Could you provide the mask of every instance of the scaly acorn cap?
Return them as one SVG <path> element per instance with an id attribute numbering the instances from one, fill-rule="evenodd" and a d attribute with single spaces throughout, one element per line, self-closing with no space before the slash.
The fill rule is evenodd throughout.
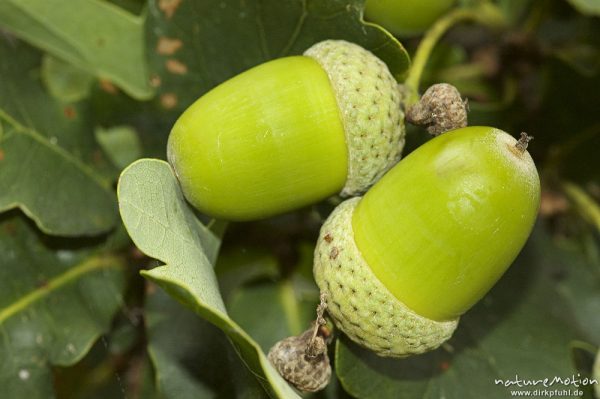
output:
<path id="1" fill-rule="evenodd" d="M 400 97 L 397 83 L 384 62 L 367 50 L 355 44 L 340 40 L 327 40 L 314 45 L 303 54 L 314 59 L 325 69 L 330 80 L 339 107 L 348 149 L 348 176 L 341 195 L 352 196 L 363 193 L 400 159 L 405 140 L 404 115 L 401 109 Z"/>
<path id="2" fill-rule="evenodd" d="M 352 214 L 361 197 L 347 200 L 337 207 L 322 227 L 315 252 L 314 265 L 314 275 L 321 292 L 326 294 L 328 312 L 337 326 L 352 340 L 382 356 L 391 357 L 403 357 L 423 353 L 436 348 L 451 337 L 458 324 L 458 318 L 448 321 L 435 321 L 419 315 L 410 309 L 393 295 L 376 277 L 355 244 L 352 223 Z"/>

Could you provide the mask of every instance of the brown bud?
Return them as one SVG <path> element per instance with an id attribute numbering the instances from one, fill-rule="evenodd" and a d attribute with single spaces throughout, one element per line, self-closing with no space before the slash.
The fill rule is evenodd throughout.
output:
<path id="1" fill-rule="evenodd" d="M 270 350 L 268 354 L 269 359 L 281 376 L 300 391 L 309 392 L 316 392 L 326 387 L 329 382 L 332 372 L 329 359 L 327 352 L 327 345 L 323 337 L 319 335 L 314 335 L 315 329 L 312 327 L 300 335 L 286 338 L 276 343 Z"/>
<path id="2" fill-rule="evenodd" d="M 467 100 L 463 101 L 459 92 L 454 86 L 446 83 L 442 83 L 433 85 L 426 90 L 419 102 L 408 109 L 406 115 L 406 120 L 412 124 L 425 127 L 429 133 L 435 136 L 439 135 L 447 131 L 467 126 Z"/>

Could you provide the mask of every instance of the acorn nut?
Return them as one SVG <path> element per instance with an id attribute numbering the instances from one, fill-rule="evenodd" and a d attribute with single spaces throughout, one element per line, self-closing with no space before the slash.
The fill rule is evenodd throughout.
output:
<path id="1" fill-rule="evenodd" d="M 453 6 L 456 0 L 404 0 L 400 1 L 396 0 L 367 0 L 365 4 L 365 16 L 368 20 L 379 24 L 397 36 L 407 37 L 418 35 L 425 31 L 440 17 Z"/>
<path id="2" fill-rule="evenodd" d="M 338 193 L 347 196 L 361 194 L 399 160 L 404 141 L 404 126 L 397 83 L 385 64 L 370 52 L 357 45 L 344 41 L 328 40 L 314 45 L 301 56 L 291 56 L 270 61 L 246 71 L 214 88 L 191 105 L 177 120 L 170 134 L 167 148 L 168 158 L 178 178 L 185 196 L 194 207 L 211 216 L 231 220 L 250 220 L 264 218 L 308 205 Z"/>
<path id="3" fill-rule="evenodd" d="M 527 240 L 535 221 L 540 199 L 540 184 L 536 168 L 526 148 L 530 137 L 524 134 L 519 141 L 503 131 L 489 127 L 468 127 L 449 132 L 431 140 L 417 149 L 394 167 L 362 197 L 345 201 L 335 210 L 322 227 L 315 252 L 314 275 L 321 292 L 326 295 L 328 310 L 337 327 L 353 340 L 382 356 L 399 357 L 422 353 L 435 348 L 451 337 L 461 315 L 476 303 L 497 281 L 513 261 Z"/>

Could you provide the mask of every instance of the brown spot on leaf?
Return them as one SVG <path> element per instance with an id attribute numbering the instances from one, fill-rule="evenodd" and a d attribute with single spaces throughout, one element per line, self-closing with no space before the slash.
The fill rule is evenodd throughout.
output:
<path id="1" fill-rule="evenodd" d="M 94 164 L 98 165 L 102 163 L 104 159 L 102 151 L 98 149 L 96 149 L 92 154 L 92 159 L 94 163 Z"/>
<path id="2" fill-rule="evenodd" d="M 166 67 L 168 71 L 174 74 L 183 75 L 187 73 L 188 69 L 186 65 L 179 61 L 174 59 L 170 59 L 166 61 Z"/>
<path id="3" fill-rule="evenodd" d="M 172 39 L 165 37 L 160 37 L 157 43 L 156 52 L 161 55 L 172 55 L 178 50 L 182 47 L 183 43 L 180 39 Z"/>
<path id="4" fill-rule="evenodd" d="M 160 100 L 162 106 L 166 109 L 171 109 L 175 107 L 177 105 L 178 101 L 177 96 L 173 93 L 166 93 L 161 95 Z"/>
<path id="5" fill-rule="evenodd" d="M 6 222 L 4 225 L 4 229 L 7 234 L 11 235 L 17 232 L 17 225 L 13 222 Z"/>
<path id="6" fill-rule="evenodd" d="M 179 6 L 181 2 L 181 0 L 159 0 L 158 8 L 165 14 L 166 18 L 170 19 L 172 17 Z"/>
<path id="7" fill-rule="evenodd" d="M 118 91 L 117 87 L 109 80 L 105 79 L 100 79 L 99 83 L 100 85 L 101 90 L 102 90 L 110 94 L 116 94 Z"/>
<path id="8" fill-rule="evenodd" d="M 161 85 L 161 80 L 160 76 L 156 75 L 152 75 L 150 79 L 150 83 L 151 87 L 157 88 L 158 87 Z"/>
<path id="9" fill-rule="evenodd" d="M 333 237 L 328 233 L 324 236 L 324 240 L 328 243 L 331 243 L 333 241 Z"/>
<path id="10" fill-rule="evenodd" d="M 74 119 L 76 115 L 76 113 L 75 109 L 71 106 L 65 106 L 63 110 L 63 112 L 66 118 L 70 119 Z"/>
<path id="11" fill-rule="evenodd" d="M 36 285 L 37 288 L 43 289 L 47 288 L 49 284 L 48 280 L 44 279 L 39 281 L 38 281 Z"/>

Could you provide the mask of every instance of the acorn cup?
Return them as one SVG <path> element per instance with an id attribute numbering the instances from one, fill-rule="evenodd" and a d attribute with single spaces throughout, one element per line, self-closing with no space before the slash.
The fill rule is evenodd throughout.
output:
<path id="1" fill-rule="evenodd" d="M 322 227 L 315 252 L 314 275 L 322 294 L 326 294 L 328 312 L 338 328 L 354 341 L 382 356 L 403 357 L 432 350 L 450 338 L 457 326 L 459 317 L 485 295 L 511 264 L 527 240 L 535 221 L 540 199 L 540 184 L 536 168 L 526 148 L 530 138 L 524 133 L 519 141 L 502 131 L 489 127 L 468 127 L 448 132 L 431 140 L 417 149 L 392 169 L 361 198 L 347 200 L 338 206 Z"/>
<path id="2" fill-rule="evenodd" d="M 317 202 L 338 193 L 344 196 L 360 195 L 399 160 L 404 143 L 404 120 L 397 83 L 385 64 L 370 52 L 357 45 L 343 41 L 328 40 L 314 45 L 301 56 L 291 56 L 270 61 L 249 70 L 217 86 L 192 104 L 175 123 L 168 141 L 167 154 L 187 200 L 200 211 L 217 218 L 239 221 L 265 218 Z"/>

